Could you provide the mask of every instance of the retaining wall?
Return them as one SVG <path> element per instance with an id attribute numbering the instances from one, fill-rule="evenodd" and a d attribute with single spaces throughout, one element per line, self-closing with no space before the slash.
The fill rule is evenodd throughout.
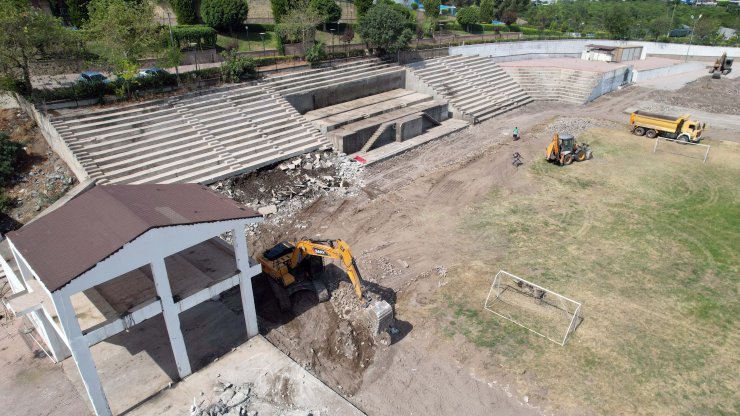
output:
<path id="1" fill-rule="evenodd" d="M 690 63 L 685 63 L 668 67 L 657 68 L 649 70 L 634 71 L 633 81 L 635 82 L 644 81 L 655 78 L 660 77 L 683 73 L 706 68 L 706 64 L 694 62 L 688 62 Z"/>
<path id="2" fill-rule="evenodd" d="M 740 57 L 740 48 L 666 43 L 639 41 L 626 41 L 595 39 L 574 39 L 570 40 L 555 40 L 508 42 L 450 47 L 450 55 L 473 55 L 488 56 L 499 59 L 506 57 L 522 56 L 526 59 L 536 59 L 552 57 L 561 57 L 576 53 L 578 57 L 587 44 L 596 44 L 610 46 L 638 45 L 643 46 L 643 59 L 645 55 L 668 57 L 685 57 L 688 51 L 690 58 L 707 59 L 715 59 L 725 52 L 732 57 Z"/>
<path id="3" fill-rule="evenodd" d="M 68 147 L 66 143 L 56 130 L 46 115 L 38 111 L 34 105 L 18 94 L 14 94 L 19 105 L 30 117 L 34 119 L 46 141 L 52 149 L 68 166 L 75 175 L 80 183 L 85 182 L 90 179 L 87 173 L 72 151 Z"/>
<path id="4" fill-rule="evenodd" d="M 333 86 L 313 89 L 286 96 L 285 98 L 300 114 L 304 114 L 309 111 L 377 94 L 395 89 L 404 88 L 406 75 L 404 70 L 400 70 L 395 72 L 380 74 L 372 77 L 349 81 L 337 84 Z"/>
<path id="5" fill-rule="evenodd" d="M 587 103 L 597 98 L 602 95 L 618 89 L 622 85 L 632 82 L 633 72 L 632 66 L 622 67 L 602 74 L 598 82 L 587 99 Z"/>

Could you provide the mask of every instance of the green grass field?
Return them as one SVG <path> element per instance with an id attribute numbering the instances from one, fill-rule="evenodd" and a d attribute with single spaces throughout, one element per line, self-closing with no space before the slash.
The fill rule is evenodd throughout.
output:
<path id="1" fill-rule="evenodd" d="M 497 189 L 465 218 L 459 230 L 487 250 L 469 255 L 467 267 L 451 270 L 450 281 L 438 298 L 435 312 L 446 335 L 462 334 L 521 382 L 517 384 L 520 393 L 559 404 L 559 410 L 575 415 L 590 407 L 599 414 L 716 415 L 740 414 L 740 338 L 738 289 L 740 285 L 740 145 L 714 142 L 707 165 L 701 163 L 701 149 L 662 144 L 658 153 L 652 154 L 652 141 L 606 130 L 594 130 L 578 138 L 592 145 L 596 159 L 566 167 L 553 166 L 542 160 L 531 162 L 526 172 L 527 192 Z M 481 308 L 492 279 L 497 270 L 504 269 L 583 303 L 583 321 L 563 348 Z"/>

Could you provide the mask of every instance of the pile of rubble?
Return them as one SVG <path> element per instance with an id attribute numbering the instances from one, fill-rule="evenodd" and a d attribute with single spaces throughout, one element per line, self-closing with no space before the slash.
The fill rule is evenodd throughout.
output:
<path id="1" fill-rule="evenodd" d="M 589 118 L 559 117 L 558 119 L 548 125 L 545 129 L 546 134 L 551 135 L 555 132 L 572 134 L 577 137 L 580 133 L 593 128 L 618 128 L 619 124 L 611 121 Z"/>
<path id="2" fill-rule="evenodd" d="M 330 151 L 315 151 L 291 159 L 269 168 L 220 181 L 210 186 L 215 190 L 245 205 L 257 210 L 266 217 L 266 221 L 279 225 L 320 197 L 333 196 L 341 197 L 357 195 L 364 184 L 363 166 L 342 153 L 337 153 Z"/>
<path id="3" fill-rule="evenodd" d="M 311 416 L 315 412 L 295 407 L 277 403 L 273 400 L 266 400 L 257 395 L 253 383 L 246 383 L 239 386 L 223 381 L 219 381 L 213 390 L 219 397 L 207 398 L 204 392 L 200 397 L 194 398 L 190 408 L 191 416 L 250 416 L 271 415 L 294 416 Z M 290 398 L 284 398 L 287 402 Z"/>

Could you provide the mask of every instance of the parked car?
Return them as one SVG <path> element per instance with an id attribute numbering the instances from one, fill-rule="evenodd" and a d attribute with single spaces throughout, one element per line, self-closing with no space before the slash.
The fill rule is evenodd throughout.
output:
<path id="1" fill-rule="evenodd" d="M 80 74 L 78 81 L 83 82 L 97 82 L 108 83 L 111 81 L 107 77 L 99 72 L 93 71 L 85 71 Z"/>
<path id="2" fill-rule="evenodd" d="M 142 78 L 152 76 L 165 76 L 170 74 L 166 70 L 159 68 L 153 67 L 151 68 L 142 68 L 136 76 L 138 78 Z"/>

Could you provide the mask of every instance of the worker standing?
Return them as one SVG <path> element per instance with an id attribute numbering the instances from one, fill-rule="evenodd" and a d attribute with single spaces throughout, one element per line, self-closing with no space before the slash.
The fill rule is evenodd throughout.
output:
<path id="1" fill-rule="evenodd" d="M 518 127 L 515 127 L 513 131 L 513 140 L 515 141 L 519 139 L 519 131 Z"/>

